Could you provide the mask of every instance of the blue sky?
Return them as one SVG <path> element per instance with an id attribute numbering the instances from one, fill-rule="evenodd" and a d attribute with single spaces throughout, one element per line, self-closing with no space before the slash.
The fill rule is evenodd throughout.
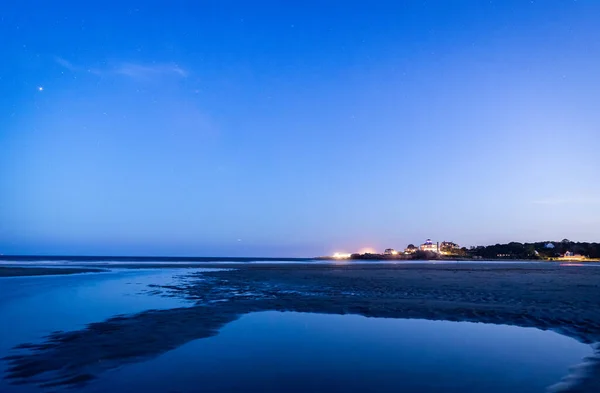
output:
<path id="1" fill-rule="evenodd" d="M 364 248 L 398 248 L 430 238 L 468 245 L 567 238 L 584 241 L 600 241 L 600 154 L 600 72 L 600 3 L 595 1 L 429 1 L 378 2 L 180 2 L 14 2 L 0 17 L 0 191 L 0 253 L 58 254 L 311 256 Z"/>

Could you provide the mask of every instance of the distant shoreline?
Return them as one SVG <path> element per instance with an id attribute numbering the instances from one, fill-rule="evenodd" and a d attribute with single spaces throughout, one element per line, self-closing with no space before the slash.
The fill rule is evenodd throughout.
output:
<path id="1" fill-rule="evenodd" d="M 170 263 L 174 262 L 185 263 L 237 263 L 264 262 L 268 263 L 279 262 L 302 262 L 306 263 L 323 262 L 342 263 L 346 261 L 370 263 L 387 262 L 409 263 L 414 262 L 478 262 L 482 263 L 491 262 L 545 262 L 568 263 L 599 263 L 600 259 L 564 259 L 556 258 L 552 259 L 496 258 L 477 258 L 457 256 L 439 255 L 428 258 L 416 258 L 412 255 L 399 255 L 395 256 L 379 254 L 368 254 L 346 258 L 337 258 L 330 256 L 324 256 L 308 258 L 270 257 L 177 257 L 119 256 L 71 256 L 9 255 L 0 255 L 0 264 L 13 262 L 17 263 L 22 262 L 62 262 L 67 263 L 99 262 L 152 263 Z"/>
<path id="2" fill-rule="evenodd" d="M 35 276 L 60 275 L 88 273 L 96 273 L 105 272 L 108 270 L 95 268 L 76 268 L 42 267 L 0 267 L 0 277 L 12 277 Z"/>
<path id="3" fill-rule="evenodd" d="M 600 262 L 600 259 L 566 259 L 556 258 L 552 259 L 532 258 L 528 259 L 520 258 L 479 258 L 444 256 L 439 256 L 436 258 L 428 258 L 422 259 L 403 256 L 388 256 L 377 254 L 372 254 L 369 256 L 364 257 L 338 258 L 326 256 L 314 258 L 315 260 L 324 261 L 361 261 L 377 263 L 378 262 L 389 262 L 393 261 L 404 262 L 437 262 L 450 262 L 454 261 L 459 262 L 479 262 L 483 263 L 488 262 L 545 262 L 568 263 Z"/>

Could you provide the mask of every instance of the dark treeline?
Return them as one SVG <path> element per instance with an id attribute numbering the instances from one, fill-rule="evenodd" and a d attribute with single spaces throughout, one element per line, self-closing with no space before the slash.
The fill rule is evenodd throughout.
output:
<path id="1" fill-rule="evenodd" d="M 480 246 L 472 248 L 468 251 L 469 255 L 486 259 L 490 258 L 527 259 L 557 258 L 562 256 L 567 252 L 591 258 L 600 258 L 600 243 L 575 242 L 565 239 L 559 242 L 550 241 L 531 243 L 525 243 L 513 242 L 506 244 L 499 244 L 487 246 Z"/>

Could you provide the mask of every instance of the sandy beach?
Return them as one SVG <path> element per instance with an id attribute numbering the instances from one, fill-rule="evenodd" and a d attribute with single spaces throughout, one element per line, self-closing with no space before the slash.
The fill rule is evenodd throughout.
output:
<path id="1" fill-rule="evenodd" d="M 247 313 L 272 310 L 334 314 L 357 314 L 369 317 L 464 321 L 512 325 L 552 330 L 593 346 L 596 355 L 586 360 L 560 383 L 551 389 L 555 392 L 599 392 L 600 361 L 600 268 L 593 266 L 561 266 L 557 264 L 370 264 L 357 265 L 282 264 L 243 264 L 226 266 L 227 270 L 191 274 L 182 284 L 175 286 L 153 286 L 154 295 L 184 298 L 194 302 L 192 307 L 142 312 L 135 315 L 121 316 L 92 324 L 80 331 L 54 333 L 41 343 L 23 344 L 17 353 L 7 359 L 10 365 L 8 377 L 16 382 L 55 385 L 73 385 L 93 378 L 103 371 L 156 356 L 196 339 L 216 335 L 223 326 Z"/>

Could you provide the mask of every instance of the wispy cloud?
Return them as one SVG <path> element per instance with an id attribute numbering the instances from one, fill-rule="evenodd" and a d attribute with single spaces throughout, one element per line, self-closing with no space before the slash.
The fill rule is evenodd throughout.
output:
<path id="1" fill-rule="evenodd" d="M 148 64 L 129 62 L 119 62 L 101 69 L 95 68 L 87 68 L 76 65 L 71 62 L 59 56 L 55 56 L 54 60 L 59 65 L 72 72 L 87 72 L 102 76 L 115 75 L 125 76 L 133 79 L 144 80 L 150 80 L 168 76 L 180 78 L 186 78 L 190 73 L 175 63 L 154 63 Z"/>
<path id="2" fill-rule="evenodd" d="M 80 69 L 79 68 L 74 66 L 72 63 L 65 59 L 58 56 L 55 56 L 55 61 L 56 63 L 70 71 L 75 72 L 80 71 Z"/>
<path id="3" fill-rule="evenodd" d="M 586 196 L 588 197 L 562 197 L 546 198 L 533 201 L 534 204 L 541 205 L 591 205 L 600 204 L 600 197 Z"/>
<path id="4" fill-rule="evenodd" d="M 133 63 L 122 63 L 115 67 L 112 71 L 117 74 L 123 75 L 134 78 L 142 79 L 146 79 L 159 76 L 166 76 L 170 75 L 184 78 L 188 76 L 188 72 L 175 64 L 153 64 L 149 65 Z"/>

